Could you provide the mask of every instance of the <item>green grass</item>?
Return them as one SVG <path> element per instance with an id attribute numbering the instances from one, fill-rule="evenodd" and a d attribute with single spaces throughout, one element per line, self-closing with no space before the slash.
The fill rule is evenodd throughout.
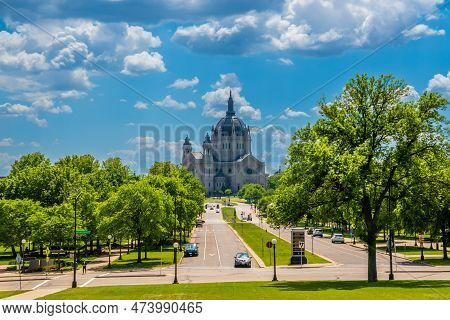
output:
<path id="1" fill-rule="evenodd" d="M 137 263 L 138 251 L 132 251 L 128 254 L 126 253 L 122 255 L 122 260 L 116 260 L 111 263 L 111 269 L 129 269 L 148 268 L 161 267 L 161 256 L 162 258 L 162 266 L 165 267 L 173 264 L 173 260 L 174 252 L 172 246 L 163 246 L 162 257 L 161 254 L 161 249 L 156 249 L 147 251 L 147 259 L 144 259 L 145 255 L 145 251 L 141 251 L 142 263 Z M 181 251 L 178 255 L 179 259 L 183 254 Z"/>
<path id="2" fill-rule="evenodd" d="M 0 265 L 6 265 L 15 264 L 15 258 L 9 254 L 7 255 L 0 255 Z"/>
<path id="3" fill-rule="evenodd" d="M 266 243 L 274 238 L 277 238 L 276 252 L 278 265 L 290 265 L 291 249 L 291 244 L 284 240 L 263 229 L 260 228 L 254 224 L 245 222 L 237 222 L 235 223 L 229 223 L 238 233 L 241 237 L 263 261 L 266 266 L 272 265 L 273 261 L 273 249 L 266 248 Z M 328 263 L 328 261 L 305 250 L 308 264 L 323 263 Z M 231 211 L 226 210 L 227 208 L 223 208 L 224 219 L 229 217 Z"/>
<path id="4" fill-rule="evenodd" d="M 165 285 L 115 286 L 92 287 L 86 288 L 69 289 L 41 298 L 45 300 L 113 300 L 127 299 L 132 300 L 155 300 L 159 299 L 182 300 L 209 300 L 213 299 L 232 300 L 299 300 L 309 299 L 314 300 L 333 299 L 369 300 L 373 299 L 392 300 L 397 300 L 415 299 L 419 300 L 444 299 L 450 299 L 450 281 L 427 281 L 380 281 L 371 285 L 364 281 L 313 281 L 291 282 L 282 281 L 278 282 L 255 282 L 221 283 Z"/>
<path id="5" fill-rule="evenodd" d="M 431 258 L 425 258 L 424 262 L 419 259 L 421 258 L 415 258 L 414 260 L 418 262 L 423 262 L 431 265 L 438 266 L 450 266 L 450 260 L 443 260 L 442 257 L 435 257 Z"/>
<path id="6" fill-rule="evenodd" d="M 222 213 L 223 219 L 227 222 L 231 222 L 232 220 L 232 218 L 235 214 L 235 209 L 230 207 L 225 207 L 223 208 L 222 209 Z"/>
<path id="7" fill-rule="evenodd" d="M 0 291 L 0 299 L 6 298 L 12 296 L 27 292 L 28 290 L 16 290 L 14 291 Z"/>
<path id="8" fill-rule="evenodd" d="M 400 245 L 396 247 L 396 252 L 401 254 L 410 255 L 420 255 L 421 251 L 420 247 L 410 246 L 404 246 Z M 424 247 L 424 254 L 427 255 L 441 255 L 444 253 L 440 250 L 431 249 L 428 247 Z"/>

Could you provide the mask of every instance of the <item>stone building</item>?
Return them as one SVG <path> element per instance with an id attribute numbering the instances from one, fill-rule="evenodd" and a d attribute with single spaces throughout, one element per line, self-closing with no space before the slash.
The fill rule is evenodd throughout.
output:
<path id="1" fill-rule="evenodd" d="M 203 152 L 193 152 L 189 137 L 186 137 L 183 147 L 183 165 L 197 177 L 202 183 L 206 189 L 208 195 L 212 195 L 220 190 L 231 189 L 233 193 L 237 193 L 243 184 L 252 183 L 260 184 L 265 187 L 267 183 L 267 176 L 265 172 L 265 163 L 260 161 L 253 156 L 251 150 L 251 141 L 250 128 L 235 114 L 232 96 L 230 90 L 230 96 L 228 100 L 228 108 L 225 117 L 219 120 L 216 126 L 211 128 L 211 134 L 207 133 L 203 143 Z"/>

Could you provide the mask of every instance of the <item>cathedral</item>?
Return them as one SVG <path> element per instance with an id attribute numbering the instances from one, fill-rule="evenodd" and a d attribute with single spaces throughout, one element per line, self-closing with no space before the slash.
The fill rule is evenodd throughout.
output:
<path id="1" fill-rule="evenodd" d="M 230 96 L 228 100 L 228 108 L 225 117 L 219 120 L 216 126 L 211 128 L 211 134 L 207 133 L 203 143 L 203 152 L 193 152 L 191 143 L 189 137 L 186 137 L 183 147 L 183 157 L 182 164 L 198 178 L 206 189 L 208 195 L 213 195 L 220 190 L 231 189 L 233 193 L 237 193 L 243 184 L 252 183 L 259 184 L 266 187 L 267 181 L 267 176 L 265 172 L 265 163 L 260 161 L 252 155 L 251 148 L 251 139 L 250 130 L 236 114 L 234 108 L 232 95 L 230 90 Z"/>

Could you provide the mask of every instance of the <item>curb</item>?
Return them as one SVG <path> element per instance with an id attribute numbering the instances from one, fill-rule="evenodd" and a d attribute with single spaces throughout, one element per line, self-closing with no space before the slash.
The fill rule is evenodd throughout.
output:
<path id="1" fill-rule="evenodd" d="M 266 266 L 262 260 L 247 244 L 240 236 L 235 229 L 231 227 L 229 223 L 226 223 L 227 225 L 238 238 L 244 245 L 251 255 L 255 260 L 260 268 L 266 268 Z"/>

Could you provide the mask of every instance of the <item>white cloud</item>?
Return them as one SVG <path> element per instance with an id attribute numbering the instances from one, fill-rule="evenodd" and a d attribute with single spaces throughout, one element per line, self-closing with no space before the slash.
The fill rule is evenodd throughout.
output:
<path id="1" fill-rule="evenodd" d="M 282 58 L 282 57 L 278 59 L 279 62 L 285 65 L 292 65 L 294 64 L 292 60 L 288 58 Z"/>
<path id="2" fill-rule="evenodd" d="M 446 76 L 441 74 L 437 74 L 430 80 L 429 81 L 428 85 L 427 90 L 430 91 L 438 92 L 442 94 L 447 98 L 450 99 L 450 71 L 449 71 Z"/>
<path id="3" fill-rule="evenodd" d="M 35 109 L 31 107 L 21 104 L 17 104 L 5 103 L 0 106 L 0 116 L 9 117 L 18 117 L 23 116 L 28 120 L 36 124 L 40 127 L 47 127 L 47 120 L 39 118 Z"/>
<path id="4" fill-rule="evenodd" d="M 218 81 L 211 85 L 211 87 L 216 89 L 205 93 L 202 97 L 204 104 L 202 115 L 206 117 L 220 118 L 225 116 L 229 95 L 231 89 L 234 103 L 234 106 L 236 113 L 244 118 L 255 120 L 261 120 L 261 113 L 260 109 L 253 107 L 241 94 L 242 86 L 236 74 L 234 73 L 229 73 L 227 74 L 221 74 Z"/>
<path id="5" fill-rule="evenodd" d="M 30 146 L 35 147 L 35 148 L 40 147 L 40 143 L 36 142 L 37 141 L 32 141 L 31 143 L 30 141 Z"/>
<path id="6" fill-rule="evenodd" d="M 179 102 L 174 99 L 169 95 L 168 94 L 165 98 L 160 101 L 155 101 L 155 105 L 162 107 L 173 108 L 178 110 L 182 110 L 196 108 L 196 106 L 195 102 L 191 101 L 189 101 L 186 103 Z"/>
<path id="7" fill-rule="evenodd" d="M 408 30 L 404 31 L 403 30 L 403 35 L 407 38 L 409 38 L 413 40 L 417 40 L 423 37 L 428 36 L 444 36 L 446 31 L 442 29 L 438 30 L 432 28 L 427 25 L 423 24 L 419 24 Z"/>
<path id="8" fill-rule="evenodd" d="M 289 108 L 284 109 L 283 114 L 279 118 L 285 120 L 291 118 L 305 117 L 309 117 L 310 116 L 306 113 L 301 111 L 297 111 L 292 109 L 288 107 Z"/>
<path id="9" fill-rule="evenodd" d="M 392 39 L 402 32 L 405 40 L 417 39 L 424 36 L 443 35 L 445 30 L 435 30 L 425 24 L 421 24 L 405 32 L 405 26 L 411 26 L 422 17 L 427 18 L 436 11 L 443 0 L 384 0 L 372 1 L 350 0 L 322 0 L 318 1 L 300 0 L 286 0 L 279 10 L 253 11 L 244 14 L 218 19 L 211 18 L 208 22 L 197 25 L 187 25 L 179 26 L 171 39 L 195 51 L 212 53 L 233 54 L 245 54 L 263 51 L 294 51 L 301 53 L 324 55 L 329 54 L 336 54 L 352 48 L 372 48 L 380 45 Z"/>
<path id="10" fill-rule="evenodd" d="M 169 88 L 183 89 L 188 88 L 195 87 L 199 82 L 199 78 L 196 76 L 190 80 L 188 79 L 176 79 L 173 83 L 169 85 Z"/>
<path id="11" fill-rule="evenodd" d="M 148 104 L 144 102 L 140 101 L 138 101 L 134 106 L 134 108 L 142 110 L 148 109 Z"/>
<path id="12" fill-rule="evenodd" d="M 5 175 L 6 175 L 10 168 L 12 164 L 18 157 L 11 155 L 7 153 L 0 153 L 0 174 Z"/>
<path id="13" fill-rule="evenodd" d="M 13 139 L 11 138 L 4 138 L 0 140 L 0 147 L 7 147 L 12 146 L 13 142 Z"/>
<path id="14" fill-rule="evenodd" d="M 121 72 L 128 75 L 133 75 L 155 71 L 158 72 L 165 72 L 166 70 L 163 59 L 162 55 L 156 52 L 150 52 L 145 51 L 132 55 L 126 56 L 124 59 L 124 66 Z"/>
<path id="15" fill-rule="evenodd" d="M 408 85 L 407 88 L 407 93 L 403 96 L 401 100 L 404 102 L 413 102 L 417 101 L 419 97 L 419 93 L 417 92 L 413 86 Z"/>

